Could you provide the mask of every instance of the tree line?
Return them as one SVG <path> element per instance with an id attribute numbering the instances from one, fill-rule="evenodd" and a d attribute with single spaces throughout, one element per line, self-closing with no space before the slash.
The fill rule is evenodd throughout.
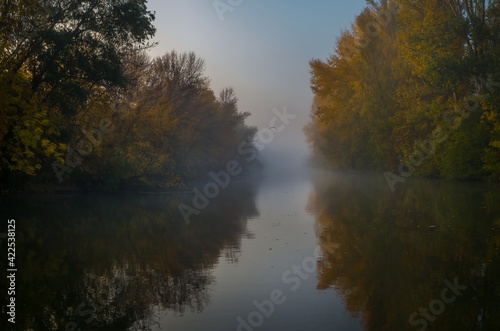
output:
<path id="1" fill-rule="evenodd" d="M 310 60 L 311 86 L 315 96 L 311 112 L 311 122 L 304 130 L 319 162 L 342 169 L 385 171 L 389 181 L 394 184 L 411 175 L 465 179 L 500 178 L 500 2 L 487 0 L 368 0 L 366 8 L 356 17 L 351 29 L 342 32 L 332 55 L 324 61 L 317 59 Z"/>
<path id="2" fill-rule="evenodd" d="M 152 59 L 145 53 L 156 44 L 150 41 L 156 31 L 154 25 L 155 13 L 147 10 L 147 0 L 3 0 L 0 4 L 0 182 L 3 189 L 23 189 L 35 186 L 49 188 L 59 185 L 111 189 L 143 187 L 169 187 L 206 176 L 208 171 L 220 168 L 229 160 L 237 157 L 238 143 L 251 141 L 257 129 L 245 125 L 245 119 L 251 114 L 238 111 L 236 96 L 232 88 L 225 89 L 218 95 L 211 89 L 209 78 L 204 75 L 204 61 L 192 53 L 181 54 L 173 51 Z"/>

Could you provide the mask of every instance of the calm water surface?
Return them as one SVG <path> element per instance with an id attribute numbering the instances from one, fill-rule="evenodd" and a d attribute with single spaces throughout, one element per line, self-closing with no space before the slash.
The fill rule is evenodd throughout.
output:
<path id="1" fill-rule="evenodd" d="M 402 185 L 392 194 L 382 176 L 319 174 L 299 176 L 284 174 L 234 183 L 213 200 L 208 207 L 186 224 L 179 213 L 178 204 L 192 200 L 191 194 L 79 195 L 28 195 L 0 198 L 1 218 L 15 218 L 17 235 L 17 330 L 348 330 L 500 330 L 500 189 L 481 183 L 462 183 L 412 179 Z M 2 330 L 13 329 L 2 316 Z M 2 277 L 0 288 L 7 288 L 6 277 Z M 5 239 L 0 246 L 6 253 Z"/>

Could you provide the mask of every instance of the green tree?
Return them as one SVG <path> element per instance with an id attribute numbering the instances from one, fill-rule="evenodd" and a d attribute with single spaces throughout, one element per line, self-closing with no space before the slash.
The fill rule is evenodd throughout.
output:
<path id="1" fill-rule="evenodd" d="M 0 3 L 0 69 L 2 103 L 1 150 L 0 167 L 4 173 L 17 172 L 32 175 L 41 167 L 41 159 L 55 156 L 59 159 L 64 145 L 56 142 L 68 143 L 75 128 L 71 125 L 74 115 L 86 107 L 93 92 L 115 86 L 125 86 L 127 82 L 123 73 L 123 60 L 126 54 L 151 46 L 146 42 L 156 32 L 153 25 L 154 15 L 146 9 L 146 1 L 136 0 L 77 1 L 43 0 L 5 0 Z"/>

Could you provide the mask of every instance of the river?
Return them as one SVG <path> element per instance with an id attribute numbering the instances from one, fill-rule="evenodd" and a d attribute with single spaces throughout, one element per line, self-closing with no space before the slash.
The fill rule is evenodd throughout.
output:
<path id="1" fill-rule="evenodd" d="M 478 182 L 457 182 L 411 178 L 392 193 L 383 176 L 312 171 L 307 173 L 263 174 L 257 178 L 235 180 L 187 223 L 179 213 L 179 203 L 192 201 L 192 193 L 166 194 L 61 194 L 4 196 L 0 198 L 2 218 L 16 220 L 16 325 L 18 330 L 244 330 L 500 330 L 500 190 L 495 186 Z M 12 326 L 2 317 L 2 331 Z M 2 277 L 1 288 L 7 288 L 6 278 Z M 7 251 L 5 238 L 1 245 Z"/>

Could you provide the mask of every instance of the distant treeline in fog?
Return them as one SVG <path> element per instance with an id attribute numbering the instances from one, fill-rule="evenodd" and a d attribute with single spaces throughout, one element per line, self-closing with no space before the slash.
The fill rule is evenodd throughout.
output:
<path id="1" fill-rule="evenodd" d="M 491 178 L 500 180 L 500 2 L 480 0 L 428 0 L 372 1 L 356 18 L 351 29 L 342 33 L 331 56 L 325 61 L 315 59 L 311 61 L 311 84 L 315 97 L 312 109 L 312 122 L 305 130 L 310 143 L 326 165 L 342 169 L 381 171 L 400 177 L 412 175 L 467 179 Z"/>
<path id="2" fill-rule="evenodd" d="M 204 62 L 192 53 L 179 54 L 173 51 L 153 60 L 144 52 L 155 45 L 149 41 L 155 34 L 154 13 L 148 11 L 144 0 L 67 1 L 51 0 L 7 0 L 0 3 L 0 119 L 0 181 L 2 189 L 50 189 L 64 187 L 114 189 L 145 187 L 170 187 L 205 176 L 209 171 L 223 168 L 227 161 L 238 157 L 238 144 L 252 141 L 256 129 L 244 125 L 249 113 L 238 112 L 236 96 L 231 88 L 224 89 L 217 97 L 204 74 Z"/>

